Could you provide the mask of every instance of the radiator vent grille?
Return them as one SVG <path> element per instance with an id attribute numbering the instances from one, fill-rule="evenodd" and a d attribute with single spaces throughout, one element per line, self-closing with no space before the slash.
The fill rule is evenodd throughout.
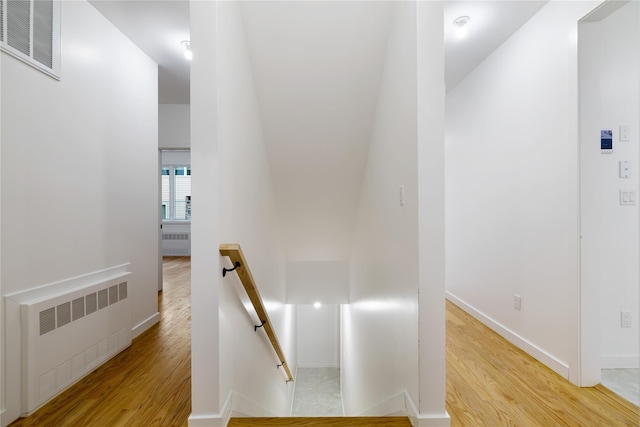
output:
<path id="1" fill-rule="evenodd" d="M 80 298 L 74 299 L 72 302 L 72 320 L 76 320 L 85 316 L 85 299 L 86 298 L 82 297 Z"/>
<path id="2" fill-rule="evenodd" d="M 40 325 L 40 336 L 45 334 L 95 312 L 117 302 L 127 298 L 128 289 L 127 282 L 123 282 L 101 290 L 96 294 L 95 292 L 62 304 L 40 311 L 39 315 Z"/>
<path id="3" fill-rule="evenodd" d="M 67 302 L 57 306 L 56 314 L 57 318 L 56 327 L 58 328 L 63 326 L 71 322 L 71 302 Z"/>
<path id="4" fill-rule="evenodd" d="M 189 240 L 189 233 L 163 233 L 162 235 L 162 239 L 165 240 Z"/>
<path id="5" fill-rule="evenodd" d="M 118 285 L 119 287 L 119 300 L 122 300 L 127 298 L 128 290 L 127 286 L 127 282 L 123 282 Z"/>
<path id="6" fill-rule="evenodd" d="M 105 289 L 98 291 L 98 310 L 100 310 L 108 306 L 108 289 Z"/>
<path id="7" fill-rule="evenodd" d="M 55 311 L 55 307 L 51 307 L 51 308 L 44 310 L 39 313 L 40 317 L 40 336 L 48 332 L 52 331 L 56 328 Z"/>

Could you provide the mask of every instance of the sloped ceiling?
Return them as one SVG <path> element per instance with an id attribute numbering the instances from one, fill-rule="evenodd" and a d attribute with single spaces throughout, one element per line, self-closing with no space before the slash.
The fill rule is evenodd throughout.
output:
<path id="1" fill-rule="evenodd" d="M 361 181 L 365 166 L 385 51 L 392 4 L 387 2 L 252 2 L 243 4 L 243 15 L 275 188 L 280 220 L 285 234 L 288 260 L 347 260 L 359 198 Z"/>

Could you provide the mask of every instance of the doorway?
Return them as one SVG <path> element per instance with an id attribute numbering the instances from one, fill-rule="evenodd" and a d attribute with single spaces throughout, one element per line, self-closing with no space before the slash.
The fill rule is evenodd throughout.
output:
<path id="1" fill-rule="evenodd" d="M 638 147 L 638 135 L 640 125 L 640 5 L 636 2 L 618 2 L 608 1 L 580 21 L 578 35 L 579 59 L 580 141 L 581 291 L 580 386 L 589 386 L 601 383 L 638 405 L 639 344 L 640 218 L 638 203 L 640 154 Z M 630 383 L 623 383 L 625 377 Z"/>

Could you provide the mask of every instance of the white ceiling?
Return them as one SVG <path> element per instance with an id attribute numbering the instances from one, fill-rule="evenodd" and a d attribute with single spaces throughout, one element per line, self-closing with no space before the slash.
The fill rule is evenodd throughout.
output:
<path id="1" fill-rule="evenodd" d="M 378 92 L 393 2 L 357 1 L 257 1 L 242 3 L 244 23 L 280 217 L 290 261 L 340 261 L 348 258 Z M 189 67 L 183 56 L 182 40 L 189 38 L 189 1 L 151 0 L 90 0 L 97 8 L 144 51 L 159 64 L 159 98 L 161 103 L 189 103 Z M 544 1 L 446 1 L 444 17 L 445 29 L 445 77 L 447 90 L 452 88 L 544 5 Z M 470 16 L 469 35 L 463 41 L 455 38 L 453 20 L 460 15 Z"/>

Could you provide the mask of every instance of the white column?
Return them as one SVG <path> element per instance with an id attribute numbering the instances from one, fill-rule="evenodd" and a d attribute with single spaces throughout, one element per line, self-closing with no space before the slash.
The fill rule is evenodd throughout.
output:
<path id="1" fill-rule="evenodd" d="M 418 421 L 419 426 L 448 427 L 451 421 L 445 409 L 446 390 L 445 373 L 445 226 L 444 137 L 445 109 L 443 3 L 417 1 L 417 18 L 418 156 L 419 237 L 419 382 L 420 392 Z"/>
<path id="2" fill-rule="evenodd" d="M 219 237 L 218 210 L 219 178 L 218 174 L 217 107 L 217 3 L 213 1 L 196 1 L 190 1 L 191 23 L 191 46 L 194 55 L 191 66 L 191 149 L 193 210 L 191 226 L 192 230 L 191 316 L 192 352 L 192 413 L 189 419 L 189 427 L 221 425 L 219 384 L 220 380 L 219 359 L 219 292 L 220 272 L 218 247 Z"/>

